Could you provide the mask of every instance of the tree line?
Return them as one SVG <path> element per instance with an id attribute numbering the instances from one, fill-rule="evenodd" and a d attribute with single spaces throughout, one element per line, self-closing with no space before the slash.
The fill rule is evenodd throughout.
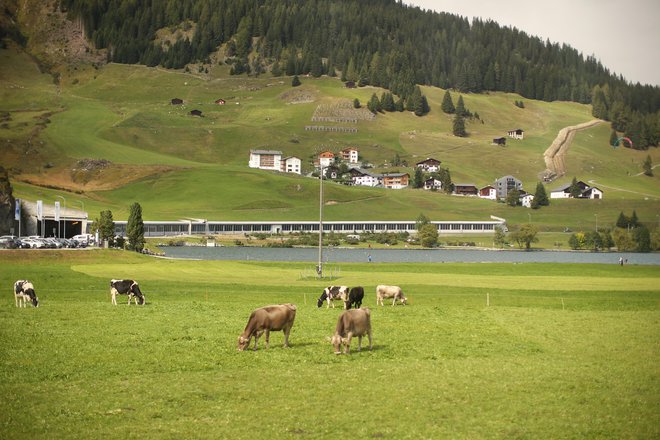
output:
<path id="1" fill-rule="evenodd" d="M 630 84 L 621 77 L 613 74 L 592 56 L 585 57 L 570 46 L 545 41 L 514 28 L 501 26 L 493 21 L 476 19 L 471 22 L 460 16 L 421 10 L 395 0 L 163 0 L 61 0 L 60 5 L 74 18 L 82 20 L 87 34 L 98 48 L 107 48 L 109 61 L 179 68 L 194 62 L 210 63 L 210 55 L 222 45 L 235 74 L 249 73 L 257 75 L 269 71 L 276 75 L 338 75 L 359 85 L 380 86 L 405 99 L 414 93 L 416 85 L 429 85 L 446 89 L 451 88 L 463 93 L 493 91 L 515 92 L 527 98 L 547 101 L 562 100 L 597 104 L 602 100 L 596 86 L 611 90 L 606 119 L 616 120 L 621 132 L 628 130 L 627 123 L 636 124 L 637 115 L 657 115 L 660 108 L 660 88 Z M 173 42 L 157 39 L 157 32 L 162 29 L 181 30 L 179 38 Z M 617 117 L 620 107 L 626 109 L 634 121 Z M 594 114 L 604 118 L 599 108 Z"/>

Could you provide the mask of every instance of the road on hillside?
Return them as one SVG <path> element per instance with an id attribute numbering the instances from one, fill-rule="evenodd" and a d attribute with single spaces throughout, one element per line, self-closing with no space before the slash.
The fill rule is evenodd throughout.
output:
<path id="1" fill-rule="evenodd" d="M 605 121 L 597 119 L 588 122 L 563 128 L 559 131 L 557 136 L 548 149 L 544 153 L 544 159 L 546 168 L 541 174 L 543 181 L 551 181 L 558 177 L 563 176 L 566 172 L 565 160 L 568 150 L 577 131 L 588 129 Z"/>

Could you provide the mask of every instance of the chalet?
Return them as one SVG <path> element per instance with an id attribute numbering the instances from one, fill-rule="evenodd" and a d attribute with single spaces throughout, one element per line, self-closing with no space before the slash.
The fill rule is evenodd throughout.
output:
<path id="1" fill-rule="evenodd" d="M 382 175 L 382 184 L 385 188 L 394 189 L 401 189 L 407 187 L 409 184 L 409 177 L 410 177 L 408 173 L 388 173 Z"/>
<path id="2" fill-rule="evenodd" d="M 423 189 L 428 190 L 441 190 L 442 188 L 442 183 L 440 180 L 433 178 L 429 178 L 424 181 Z"/>
<path id="3" fill-rule="evenodd" d="M 318 157 L 318 160 L 319 166 L 323 167 L 327 167 L 334 163 L 335 159 L 335 154 L 329 151 L 325 151 L 321 153 L 320 153 Z"/>
<path id="4" fill-rule="evenodd" d="M 524 137 L 524 132 L 522 129 L 518 128 L 518 129 L 508 131 L 507 133 L 509 137 L 516 139 L 522 140 Z"/>
<path id="5" fill-rule="evenodd" d="M 576 184 L 580 190 L 580 194 L 577 198 L 599 199 L 603 199 L 603 191 L 595 187 L 591 187 L 583 181 L 577 181 Z M 550 199 L 568 198 L 572 198 L 570 191 L 571 183 L 568 183 L 550 192 Z"/>
<path id="6" fill-rule="evenodd" d="M 505 176 L 495 180 L 495 186 L 497 193 L 497 199 L 506 199 L 509 192 L 515 189 L 521 192 L 522 188 L 522 182 L 514 177 L 509 175 L 510 176 Z"/>
<path id="7" fill-rule="evenodd" d="M 324 170 L 325 178 L 332 179 L 334 180 L 337 179 L 341 176 L 339 168 L 334 164 L 327 167 L 323 167 L 325 168 Z"/>
<path id="8" fill-rule="evenodd" d="M 524 192 L 520 197 L 519 199 L 522 206 L 527 208 L 531 208 L 531 204 L 534 198 L 534 195 L 529 193 Z"/>
<path id="9" fill-rule="evenodd" d="M 225 100 L 220 98 L 220 99 L 215 100 L 214 103 L 218 105 L 225 105 L 226 103 L 226 101 Z"/>
<path id="10" fill-rule="evenodd" d="M 274 150 L 250 150 L 249 167 L 267 170 L 279 171 L 281 170 L 282 152 Z"/>
<path id="11" fill-rule="evenodd" d="M 365 186 L 374 187 L 380 184 L 381 179 L 379 179 L 379 175 L 373 174 L 359 168 L 352 168 L 349 172 L 352 180 L 352 184 L 358 186 Z"/>
<path id="12" fill-rule="evenodd" d="M 437 172 L 440 168 L 441 161 L 431 158 L 427 158 L 427 159 L 416 163 L 416 167 L 421 169 L 426 172 Z"/>
<path id="13" fill-rule="evenodd" d="M 202 111 L 197 109 L 194 109 L 190 111 L 190 115 L 193 116 L 202 117 Z"/>
<path id="14" fill-rule="evenodd" d="M 351 147 L 349 147 L 344 149 L 340 152 L 342 160 L 349 163 L 357 164 L 359 159 L 359 150 L 356 150 L 358 149 Z"/>
<path id="15" fill-rule="evenodd" d="M 459 184 L 454 184 L 454 190 L 453 195 L 471 196 L 476 196 L 480 193 L 476 185 L 469 183 L 463 183 Z"/>
<path id="16" fill-rule="evenodd" d="M 506 138 L 504 137 L 499 137 L 501 138 L 497 138 L 493 139 L 492 144 L 495 145 L 506 146 Z"/>
<path id="17" fill-rule="evenodd" d="M 493 200 L 497 200 L 497 193 L 496 189 L 492 186 L 491 185 L 487 185 L 479 190 L 479 197 L 482 198 Z"/>
<path id="18" fill-rule="evenodd" d="M 280 171 L 284 172 L 289 173 L 301 174 L 301 164 L 302 162 L 300 158 L 293 156 L 289 156 L 281 160 L 281 167 Z"/>
<path id="19" fill-rule="evenodd" d="M 183 104 L 183 100 L 179 98 L 174 98 L 172 99 L 171 100 L 171 105 L 181 105 Z"/>

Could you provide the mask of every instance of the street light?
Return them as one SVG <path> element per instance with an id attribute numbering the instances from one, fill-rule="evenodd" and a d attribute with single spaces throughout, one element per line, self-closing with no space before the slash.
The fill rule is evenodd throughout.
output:
<path id="1" fill-rule="evenodd" d="M 81 222 L 81 227 L 80 232 L 81 234 L 85 234 L 87 232 L 86 229 L 86 223 L 82 221 Z M 81 205 L 81 211 L 83 214 L 83 215 L 85 214 L 84 203 L 82 200 L 78 200 L 78 204 L 79 202 Z M 83 226 L 85 226 L 85 230 L 83 230 Z"/>
<path id="2" fill-rule="evenodd" d="M 63 199 L 64 203 L 63 216 L 62 214 L 63 220 L 63 226 L 64 224 L 63 231 L 63 236 L 66 237 L 66 201 L 65 197 L 59 195 L 56 197 Z"/>

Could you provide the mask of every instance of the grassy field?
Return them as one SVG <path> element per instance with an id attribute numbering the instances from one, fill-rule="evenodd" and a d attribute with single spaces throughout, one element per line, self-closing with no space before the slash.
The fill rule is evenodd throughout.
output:
<path id="1" fill-rule="evenodd" d="M 408 112 L 379 114 L 373 122 L 359 121 L 355 134 L 304 131 L 317 107 L 357 98 L 363 103 L 384 91 L 373 87 L 346 89 L 337 78 L 302 78 L 302 86 L 292 89 L 289 78 L 264 75 L 258 78 L 234 77 L 212 73 L 208 78 L 141 66 L 108 64 L 97 69 L 83 66 L 68 70 L 56 86 L 48 75 L 41 74 L 32 60 L 14 48 L 0 50 L 0 81 L 7 86 L 0 90 L 0 111 L 8 112 L 10 119 L 0 128 L 0 162 L 9 170 L 17 197 L 51 203 L 63 194 L 71 207 L 84 207 L 93 219 L 102 210 L 111 209 L 116 220 L 126 220 L 131 202 L 142 204 L 144 220 L 173 220 L 192 217 L 219 220 L 316 220 L 318 181 L 247 168 L 250 148 L 271 148 L 302 158 L 305 170 L 311 170 L 311 158 L 322 149 L 337 151 L 347 146 L 358 147 L 363 158 L 377 166 L 376 171 L 413 171 L 411 167 L 390 167 L 395 154 L 410 165 L 428 157 L 438 158 L 451 172 L 454 183 L 492 184 L 496 178 L 511 174 L 522 180 L 525 190 L 534 191 L 540 173 L 544 168 L 543 153 L 561 128 L 592 120 L 590 107 L 573 103 L 525 101 L 525 110 L 513 105 L 521 96 L 503 93 L 463 95 L 466 107 L 480 115 L 480 119 L 468 123 L 469 138 L 451 136 L 452 118 L 438 110 L 445 90 L 424 87 L 432 111 L 422 119 Z M 656 148 L 642 152 L 609 146 L 609 123 L 578 133 L 568 153 L 566 176 L 545 187 L 549 191 L 575 178 L 596 184 L 605 194 L 603 201 L 554 200 L 550 206 L 530 214 L 542 232 L 592 229 L 597 215 L 600 227 L 612 226 L 621 211 L 629 215 L 635 210 L 640 221 L 655 225 L 660 207 L 660 177 L 640 176 L 642 162 L 649 153 L 654 164 L 660 163 L 660 151 Z M 330 220 L 411 220 L 423 213 L 432 220 L 483 220 L 494 214 L 515 225 L 529 221 L 530 211 L 484 200 L 475 200 L 412 189 L 397 191 L 327 185 L 325 219 Z M 87 177 L 76 171 L 78 159 L 109 159 L 113 165 Z M 520 126 L 527 133 L 524 141 L 509 140 L 505 148 L 491 145 L 492 139 Z M 194 108 L 202 110 L 204 117 L 195 119 L 188 114 Z M 184 106 L 170 106 L 171 98 L 183 98 Z M 212 103 L 221 96 L 228 102 L 223 107 Z"/>
<path id="2" fill-rule="evenodd" d="M 301 279 L 304 263 L 188 261 L 163 260 L 117 251 L 0 251 L 0 285 L 6 287 L 0 305 L 0 438 L 336 438 L 598 438 L 631 439 L 660 437 L 660 275 L 655 267 L 604 265 L 482 264 L 344 264 L 334 284 L 363 285 L 367 293 L 364 305 L 371 308 L 375 350 L 336 357 L 325 338 L 332 334 L 340 309 L 316 309 L 316 299 L 328 281 Z M 235 344 L 251 310 L 261 305 L 293 301 L 299 307 L 288 350 L 281 347 L 282 334 L 273 333 L 270 350 L 237 353 Z M 120 277 L 138 279 L 148 302 L 144 307 L 111 306 L 107 280 Z M 31 278 L 42 302 L 40 308 L 15 309 L 9 290 L 15 279 Z M 410 300 L 410 306 L 375 307 L 374 286 L 380 283 L 400 284 Z"/>

